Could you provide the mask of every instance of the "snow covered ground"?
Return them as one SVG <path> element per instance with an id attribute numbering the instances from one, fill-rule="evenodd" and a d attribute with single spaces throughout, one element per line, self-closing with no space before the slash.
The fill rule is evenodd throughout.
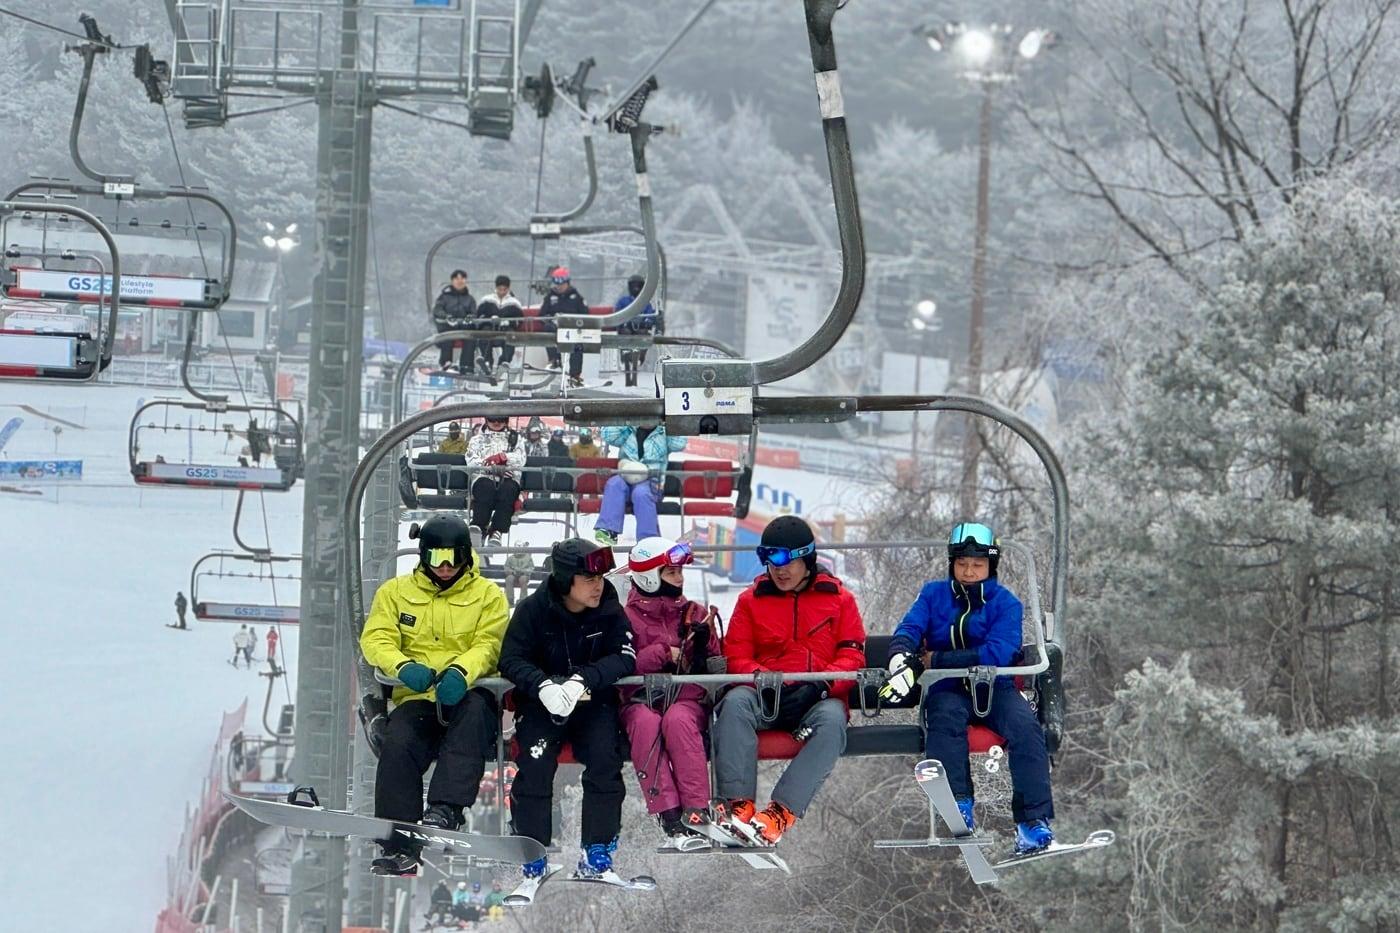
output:
<path id="1" fill-rule="evenodd" d="M 4 737 L 6 766 L 0 772 L 3 824 L 16 856 L 0 878 L 0 903 L 6 904 L 4 927 L 11 930 L 149 931 L 165 898 L 166 856 L 176 848 L 187 802 L 197 797 L 221 714 L 249 698 L 250 720 L 260 714 L 266 682 L 253 671 L 229 666 L 235 625 L 192 622 L 189 633 L 170 629 L 176 590 L 188 592 L 189 569 L 201 553 L 231 547 L 235 493 L 190 489 L 139 488 L 130 478 L 126 460 L 127 428 L 139 399 L 157 394 L 144 389 L 0 383 L 0 423 L 18 415 L 25 421 L 0 455 L 9 460 L 66 458 L 83 459 L 83 480 L 43 488 L 42 497 L 0 492 L 0 579 L 4 585 L 4 629 L 9 650 Z M 301 494 L 267 493 L 267 518 L 275 551 L 299 551 Z M 265 544 L 262 512 L 254 497 L 242 529 L 250 543 Z M 87 908 L 51 913 L 80 890 Z M 289 657 L 295 657 L 297 629 L 281 630 Z M 26 405 L 85 428 L 48 420 L 20 407 Z M 278 686 L 274 704 L 285 702 L 292 683 Z"/>

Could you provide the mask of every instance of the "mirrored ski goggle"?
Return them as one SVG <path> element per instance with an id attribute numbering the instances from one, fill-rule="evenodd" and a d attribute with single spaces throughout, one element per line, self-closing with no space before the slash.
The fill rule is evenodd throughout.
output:
<path id="1" fill-rule="evenodd" d="M 760 545 L 756 549 L 756 554 L 762 563 L 769 566 L 782 567 L 797 559 L 814 554 L 816 550 L 816 544 L 814 542 L 796 549 L 781 547 Z"/>
<path id="2" fill-rule="evenodd" d="M 991 529 L 984 524 L 976 523 L 960 523 L 954 527 L 949 539 L 949 544 L 953 546 L 964 544 L 970 539 L 977 544 L 989 548 L 996 544 L 996 539 Z"/>
<path id="3" fill-rule="evenodd" d="M 446 547 L 444 548 L 432 548 L 428 550 L 428 564 L 432 567 L 438 567 L 444 564 L 454 565 L 458 563 L 457 548 L 453 547 Z"/>
<path id="4" fill-rule="evenodd" d="M 680 567 L 692 563 L 694 559 L 691 544 L 681 541 L 664 552 L 642 560 L 629 560 L 629 569 L 634 572 L 644 572 L 661 567 Z"/>
<path id="5" fill-rule="evenodd" d="M 614 570 L 616 565 L 612 551 L 604 547 L 584 555 L 582 561 L 583 567 L 581 572 L 587 575 L 596 576 L 605 575 Z"/>

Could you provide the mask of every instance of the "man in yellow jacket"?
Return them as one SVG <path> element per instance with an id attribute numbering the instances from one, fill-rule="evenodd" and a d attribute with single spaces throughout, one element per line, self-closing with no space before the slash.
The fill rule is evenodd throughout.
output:
<path id="1" fill-rule="evenodd" d="M 393 703 L 380 752 L 375 791 L 375 816 L 454 830 L 463 824 L 463 809 L 474 804 L 488 753 L 495 740 L 499 712 L 492 693 L 472 686 L 479 678 L 495 674 L 508 619 L 507 599 L 498 585 L 480 576 L 476 567 L 467 523 L 455 515 L 439 514 L 428 519 L 417 533 L 421 563 L 411 572 L 385 582 L 377 591 L 359 642 L 366 661 L 402 684 L 393 689 Z M 396 842 L 382 845 L 385 853 L 372 864 L 376 874 L 416 874 L 420 845 Z M 423 810 L 423 775 L 434 759 L 438 762 Z M 447 725 L 439 721 L 438 706 Z"/>

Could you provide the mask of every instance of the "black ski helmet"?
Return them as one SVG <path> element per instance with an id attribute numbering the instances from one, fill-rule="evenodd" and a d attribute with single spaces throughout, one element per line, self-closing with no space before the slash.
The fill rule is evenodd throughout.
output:
<path id="1" fill-rule="evenodd" d="M 638 296 L 645 284 L 645 278 L 640 274 L 634 274 L 629 277 L 627 282 L 629 294 L 634 297 Z"/>
<path id="2" fill-rule="evenodd" d="M 473 563 L 473 556 L 470 531 L 466 522 L 459 515 L 439 514 L 429 518 L 420 526 L 415 524 L 410 527 L 410 538 L 419 541 L 420 565 L 430 579 L 444 589 L 454 583 Z M 434 574 L 429 559 L 430 550 L 451 547 L 454 551 L 454 564 L 460 567 L 459 573 L 447 581 L 443 581 Z"/>
<path id="3" fill-rule="evenodd" d="M 782 515 L 772 520 L 763 530 L 760 542 L 761 546 L 787 548 L 793 550 L 815 544 L 814 533 L 806 521 L 796 515 Z M 802 557 L 810 573 L 817 572 L 817 556 L 815 551 Z"/>
<path id="4" fill-rule="evenodd" d="M 959 522 L 951 531 L 948 546 L 949 578 L 953 576 L 953 564 L 958 557 L 977 557 L 989 559 L 989 577 L 996 577 L 1000 555 L 1000 545 L 991 528 L 984 524 L 972 522 Z"/>
<path id="5" fill-rule="evenodd" d="M 601 575 L 615 568 L 611 550 L 580 538 L 570 538 L 553 544 L 550 556 L 550 583 L 558 593 L 567 593 L 572 586 L 573 578 L 578 575 Z M 590 556 L 602 551 L 597 558 Z"/>

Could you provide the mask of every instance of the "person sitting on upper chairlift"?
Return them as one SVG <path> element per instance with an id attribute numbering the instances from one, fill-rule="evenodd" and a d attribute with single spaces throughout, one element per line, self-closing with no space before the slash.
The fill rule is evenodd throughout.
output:
<path id="1" fill-rule="evenodd" d="M 660 535 L 657 506 L 663 491 L 663 479 L 670 454 L 684 449 L 688 443 L 685 438 L 669 438 L 663 425 L 652 427 L 602 427 L 603 440 L 618 450 L 619 471 L 605 483 L 598 519 L 595 525 L 595 539 L 606 546 L 615 545 L 623 528 L 627 501 L 632 503 L 638 540 Z"/>
<path id="2" fill-rule="evenodd" d="M 587 316 L 590 312 L 587 303 L 572 283 L 568 267 L 558 266 L 551 273 L 551 289 L 541 301 L 540 318 L 553 318 L 560 314 L 580 316 Z M 583 350 L 576 345 L 570 352 L 569 369 L 569 379 L 572 386 L 582 385 Z M 556 370 L 561 368 L 560 351 L 552 344 L 548 349 L 549 367 Z M 558 330 L 552 322 L 546 326 L 551 330 Z"/>
<path id="3" fill-rule="evenodd" d="M 465 454 L 468 448 L 468 442 L 463 433 L 459 422 L 450 422 L 447 436 L 438 445 L 437 452 L 445 454 Z"/>
<path id="4" fill-rule="evenodd" d="M 494 292 L 481 299 L 477 307 L 477 313 L 483 325 L 493 327 L 497 330 L 516 330 L 523 315 L 523 307 L 511 290 L 511 279 L 505 275 L 498 275 L 495 280 Z M 478 351 L 488 374 L 493 374 L 498 367 L 506 367 L 513 359 L 515 351 L 514 344 L 497 339 L 478 341 Z M 499 350 L 499 359 L 494 357 Z"/>
<path id="5" fill-rule="evenodd" d="M 639 315 L 618 326 L 619 334 L 648 334 L 659 335 L 663 333 L 662 319 L 656 308 L 649 301 Z M 646 348 L 621 351 L 626 386 L 637 386 L 639 366 L 645 362 L 648 352 Z M 645 286 L 645 278 L 638 273 L 629 277 L 627 285 L 628 293 L 618 297 L 613 310 L 617 312 L 629 307 Z"/>
<path id="6" fill-rule="evenodd" d="M 432 319 L 438 333 L 468 329 L 476 310 L 476 303 L 468 288 L 468 278 L 465 270 L 457 269 L 452 272 L 449 285 L 443 288 L 432 309 Z M 473 358 L 476 341 L 463 341 L 460 363 L 456 368 L 463 372 L 470 372 L 474 369 Z M 453 342 L 439 343 L 439 367 L 445 371 L 453 370 L 452 358 Z"/>

